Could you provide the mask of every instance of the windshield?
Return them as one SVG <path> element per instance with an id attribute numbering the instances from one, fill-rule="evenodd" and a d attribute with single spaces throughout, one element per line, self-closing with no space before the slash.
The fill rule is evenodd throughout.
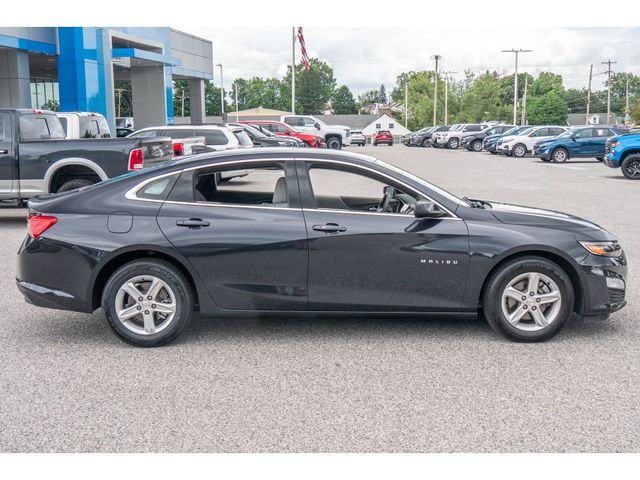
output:
<path id="1" fill-rule="evenodd" d="M 575 133 L 581 131 L 579 130 L 567 130 L 555 138 L 565 138 L 573 136 Z"/>
<path id="2" fill-rule="evenodd" d="M 404 170 L 377 159 L 374 162 L 374 163 L 393 172 L 401 175 L 412 180 L 421 185 L 429 189 L 455 203 L 462 206 L 468 207 L 471 205 L 464 200 L 452 194 L 441 188 L 436 186 L 417 176 Z"/>
<path id="3" fill-rule="evenodd" d="M 256 128 L 250 125 L 244 124 L 243 123 L 242 128 L 243 128 L 253 136 L 257 138 L 264 138 L 269 137 L 263 131 Z"/>
<path id="4" fill-rule="evenodd" d="M 322 121 L 316 118 L 316 117 L 311 116 L 308 118 L 312 118 L 313 120 L 321 125 L 326 126 L 326 125 L 327 124 Z"/>
<path id="5" fill-rule="evenodd" d="M 531 133 L 537 129 L 533 127 L 530 127 L 518 132 L 517 131 L 517 135 L 527 135 Z"/>

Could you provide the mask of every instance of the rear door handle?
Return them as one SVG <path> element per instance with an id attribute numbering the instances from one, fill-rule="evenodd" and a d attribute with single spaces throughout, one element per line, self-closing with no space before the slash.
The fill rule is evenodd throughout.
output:
<path id="1" fill-rule="evenodd" d="M 177 226 L 191 228 L 196 228 L 209 227 L 210 223 L 201 219 L 195 218 L 183 220 L 177 220 L 176 223 Z"/>
<path id="2" fill-rule="evenodd" d="M 314 225 L 312 226 L 313 230 L 320 231 L 327 233 L 332 233 L 343 232 L 347 230 L 347 228 L 334 223 L 326 223 L 328 224 Z"/>
<path id="3" fill-rule="evenodd" d="M 8 154 L 8 150 L 6 149 L 0 149 L 0 154 Z"/>

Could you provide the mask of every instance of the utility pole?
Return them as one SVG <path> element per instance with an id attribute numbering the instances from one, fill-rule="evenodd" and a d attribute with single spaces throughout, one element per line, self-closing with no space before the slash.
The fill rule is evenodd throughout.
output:
<path id="1" fill-rule="evenodd" d="M 120 117 L 121 115 L 121 100 L 122 94 L 125 90 L 126 89 L 119 88 L 117 89 L 115 89 L 115 91 L 117 95 L 118 101 L 117 112 L 117 116 Z"/>
<path id="2" fill-rule="evenodd" d="M 445 107 L 444 116 L 444 124 L 448 126 L 448 91 L 449 75 L 457 73 L 458 72 L 449 71 L 442 72 L 442 73 L 445 83 L 445 104 L 444 109 Z"/>
<path id="3" fill-rule="evenodd" d="M 512 49 L 508 50 L 504 50 L 501 52 L 511 53 L 515 53 L 515 63 L 514 86 L 514 91 L 513 124 L 517 126 L 517 112 L 518 90 L 518 59 L 520 53 L 532 52 L 532 50 L 520 49 Z"/>
<path id="4" fill-rule="evenodd" d="M 522 110 L 521 113 L 521 125 L 526 125 L 526 103 L 527 99 L 528 81 L 528 76 L 525 76 L 525 84 L 523 96 Z"/>
<path id="5" fill-rule="evenodd" d="M 291 105 L 292 103 L 291 110 L 292 114 L 295 114 L 295 58 L 296 36 L 295 27 L 292 27 L 292 58 L 291 71 L 292 75 L 291 80 L 291 92 L 292 90 Z"/>
<path id="6" fill-rule="evenodd" d="M 235 86 L 235 96 L 236 114 L 236 122 L 240 121 L 239 120 L 238 99 L 238 91 L 237 82 L 233 82 L 235 83 L 234 88 Z"/>
<path id="7" fill-rule="evenodd" d="M 625 105 L 625 122 L 626 120 L 626 119 L 629 114 L 629 77 L 627 77 L 626 81 L 625 98 L 626 96 Z"/>
<path id="8" fill-rule="evenodd" d="M 608 90 L 607 105 L 607 125 L 611 125 L 611 75 L 612 71 L 611 69 L 611 65 L 617 63 L 617 62 L 610 59 L 606 61 L 601 63 L 607 66 L 607 72 L 603 72 L 607 74 L 607 86 Z"/>
<path id="9" fill-rule="evenodd" d="M 404 114 L 405 120 L 405 128 L 408 128 L 408 81 L 405 81 L 405 116 Z"/>
<path id="10" fill-rule="evenodd" d="M 589 123 L 590 106 L 591 102 L 591 89 L 592 85 L 593 69 L 593 64 L 591 64 L 590 67 L 589 78 L 587 96 L 586 112 L 585 121 L 585 125 L 588 125 Z"/>
<path id="11" fill-rule="evenodd" d="M 184 117 L 185 109 L 185 91 L 184 86 L 181 90 L 181 116 Z"/>
<path id="12" fill-rule="evenodd" d="M 435 62 L 434 93 L 434 97 L 433 120 L 433 126 L 436 126 L 437 116 L 437 106 L 438 84 L 438 71 L 439 61 L 442 60 L 442 56 L 437 54 L 431 57 Z"/>
<path id="13" fill-rule="evenodd" d="M 223 71 L 223 67 L 221 63 L 220 63 L 216 65 L 220 68 L 220 74 L 221 96 L 221 112 L 222 120 L 224 123 L 225 119 L 224 100 L 224 92 Z"/>

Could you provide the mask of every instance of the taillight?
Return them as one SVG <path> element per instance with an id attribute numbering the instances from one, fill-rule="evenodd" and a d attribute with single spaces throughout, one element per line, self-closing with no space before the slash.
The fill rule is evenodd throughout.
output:
<path id="1" fill-rule="evenodd" d="M 128 169 L 129 171 L 142 169 L 144 166 L 143 153 L 142 148 L 136 148 L 131 150 L 129 156 Z"/>
<path id="2" fill-rule="evenodd" d="M 184 155 L 184 144 L 182 143 L 173 143 L 173 150 L 174 156 L 180 156 Z"/>
<path id="3" fill-rule="evenodd" d="M 32 215 L 28 217 L 28 229 L 30 236 L 34 239 L 38 238 L 42 234 L 47 230 L 57 223 L 57 218 L 53 216 L 36 215 Z"/>

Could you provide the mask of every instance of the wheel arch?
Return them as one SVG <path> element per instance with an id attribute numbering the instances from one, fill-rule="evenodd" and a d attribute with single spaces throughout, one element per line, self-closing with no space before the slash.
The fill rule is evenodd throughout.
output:
<path id="1" fill-rule="evenodd" d="M 206 293 L 199 290 L 195 280 L 197 274 L 188 266 L 184 260 L 180 259 L 174 254 L 168 252 L 164 249 L 152 246 L 137 246 L 119 250 L 109 258 L 94 275 L 90 287 L 89 296 L 91 302 L 90 309 L 93 311 L 100 307 L 101 303 L 102 294 L 107 282 L 116 270 L 125 264 L 135 260 L 154 259 L 167 261 L 177 268 L 187 277 L 194 296 L 194 304 L 195 310 L 199 310 L 200 300 L 206 299 Z"/>
<path id="2" fill-rule="evenodd" d="M 45 172 L 44 181 L 44 185 L 45 193 L 51 193 L 51 189 L 53 182 L 62 172 L 69 171 L 73 171 L 73 169 L 81 169 L 85 174 L 88 173 L 95 175 L 102 181 L 108 179 L 108 175 L 106 173 L 98 164 L 88 159 L 77 157 L 71 157 L 56 162 Z"/>
<path id="3" fill-rule="evenodd" d="M 628 156 L 636 154 L 640 154 L 640 148 L 633 148 L 631 149 L 626 150 L 621 154 L 620 158 L 620 162 L 621 162 L 627 158 Z"/>
<path id="4" fill-rule="evenodd" d="M 481 300 L 488 285 L 488 280 L 492 274 L 508 262 L 515 260 L 519 258 L 537 256 L 553 262 L 560 266 L 570 278 L 574 291 L 574 304 L 571 310 L 575 313 L 582 313 L 584 305 L 583 283 L 577 268 L 566 256 L 557 251 L 535 247 L 511 252 L 501 256 L 487 272 L 483 280 L 482 287 L 479 292 L 478 303 L 479 308 L 482 308 Z"/>
<path id="5" fill-rule="evenodd" d="M 557 150 L 563 150 L 566 152 L 567 158 L 568 159 L 572 158 L 571 157 L 569 149 L 567 147 L 560 145 L 553 148 L 550 154 L 551 159 Z"/>

